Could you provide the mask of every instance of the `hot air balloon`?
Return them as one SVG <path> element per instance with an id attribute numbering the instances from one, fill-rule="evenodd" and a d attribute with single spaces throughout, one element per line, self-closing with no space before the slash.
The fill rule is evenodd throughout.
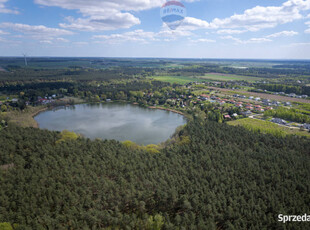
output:
<path id="1" fill-rule="evenodd" d="M 171 30 L 174 30 L 181 25 L 182 22 L 186 16 L 186 10 L 185 6 L 181 3 L 177 1 L 168 1 L 162 6 L 160 14 L 163 21 Z"/>

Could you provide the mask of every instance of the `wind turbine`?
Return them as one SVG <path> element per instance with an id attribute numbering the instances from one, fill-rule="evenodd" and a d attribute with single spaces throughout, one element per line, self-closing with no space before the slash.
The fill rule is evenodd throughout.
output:
<path id="1" fill-rule="evenodd" d="M 26 58 L 27 54 L 23 53 L 24 58 L 25 62 L 25 66 L 27 66 L 28 65 L 27 60 L 27 56 Z"/>

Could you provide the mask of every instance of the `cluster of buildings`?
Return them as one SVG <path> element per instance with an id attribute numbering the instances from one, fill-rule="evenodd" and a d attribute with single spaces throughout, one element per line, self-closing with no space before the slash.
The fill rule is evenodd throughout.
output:
<path id="1" fill-rule="evenodd" d="M 273 118 L 272 117 L 271 122 L 282 125 L 287 125 L 288 123 L 288 122 L 282 119 L 278 118 Z"/>
<path id="2" fill-rule="evenodd" d="M 47 96 L 43 98 L 39 96 L 37 102 L 42 105 L 50 104 L 51 103 L 55 102 L 56 97 L 58 96 L 55 95 L 51 95 L 53 96 Z"/>
<path id="3" fill-rule="evenodd" d="M 310 124 L 303 124 L 302 128 L 303 127 L 305 129 L 306 129 L 310 131 Z"/>
<path id="4" fill-rule="evenodd" d="M 287 94 L 283 92 L 279 92 L 278 94 L 277 92 L 272 94 L 277 95 L 281 95 L 290 97 L 294 98 L 307 99 L 308 97 L 308 95 L 298 95 L 294 93 Z"/>

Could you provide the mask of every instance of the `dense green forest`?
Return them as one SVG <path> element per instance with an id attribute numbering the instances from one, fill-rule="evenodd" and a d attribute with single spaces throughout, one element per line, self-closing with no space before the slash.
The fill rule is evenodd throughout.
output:
<path id="1" fill-rule="evenodd" d="M 194 119 L 183 129 L 158 153 L 150 153 L 141 148 L 137 148 L 114 141 L 91 140 L 83 138 L 63 140 L 60 133 L 30 128 L 20 128 L 12 125 L 0 131 L 0 222 L 14 225 L 15 229 L 200 229 L 308 229 L 309 223 L 289 223 L 283 224 L 278 222 L 278 214 L 303 214 L 309 212 L 310 195 L 310 150 L 309 139 L 290 136 L 283 138 L 251 132 L 243 128 Z"/>

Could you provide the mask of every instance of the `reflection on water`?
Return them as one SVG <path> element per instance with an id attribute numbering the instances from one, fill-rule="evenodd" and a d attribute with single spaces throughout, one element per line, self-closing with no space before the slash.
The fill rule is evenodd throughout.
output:
<path id="1" fill-rule="evenodd" d="M 167 111 L 144 108 L 135 105 L 120 103 L 114 103 L 100 104 L 86 104 L 64 107 L 59 107 L 49 111 L 44 112 L 35 117 L 35 120 L 39 123 L 40 128 L 52 130 L 61 131 L 65 129 L 79 133 L 91 139 L 99 138 L 106 139 L 115 139 L 120 141 L 129 140 L 133 141 L 139 144 L 158 144 L 168 139 L 174 132 L 177 127 L 186 123 L 186 122 L 183 116 Z"/>

